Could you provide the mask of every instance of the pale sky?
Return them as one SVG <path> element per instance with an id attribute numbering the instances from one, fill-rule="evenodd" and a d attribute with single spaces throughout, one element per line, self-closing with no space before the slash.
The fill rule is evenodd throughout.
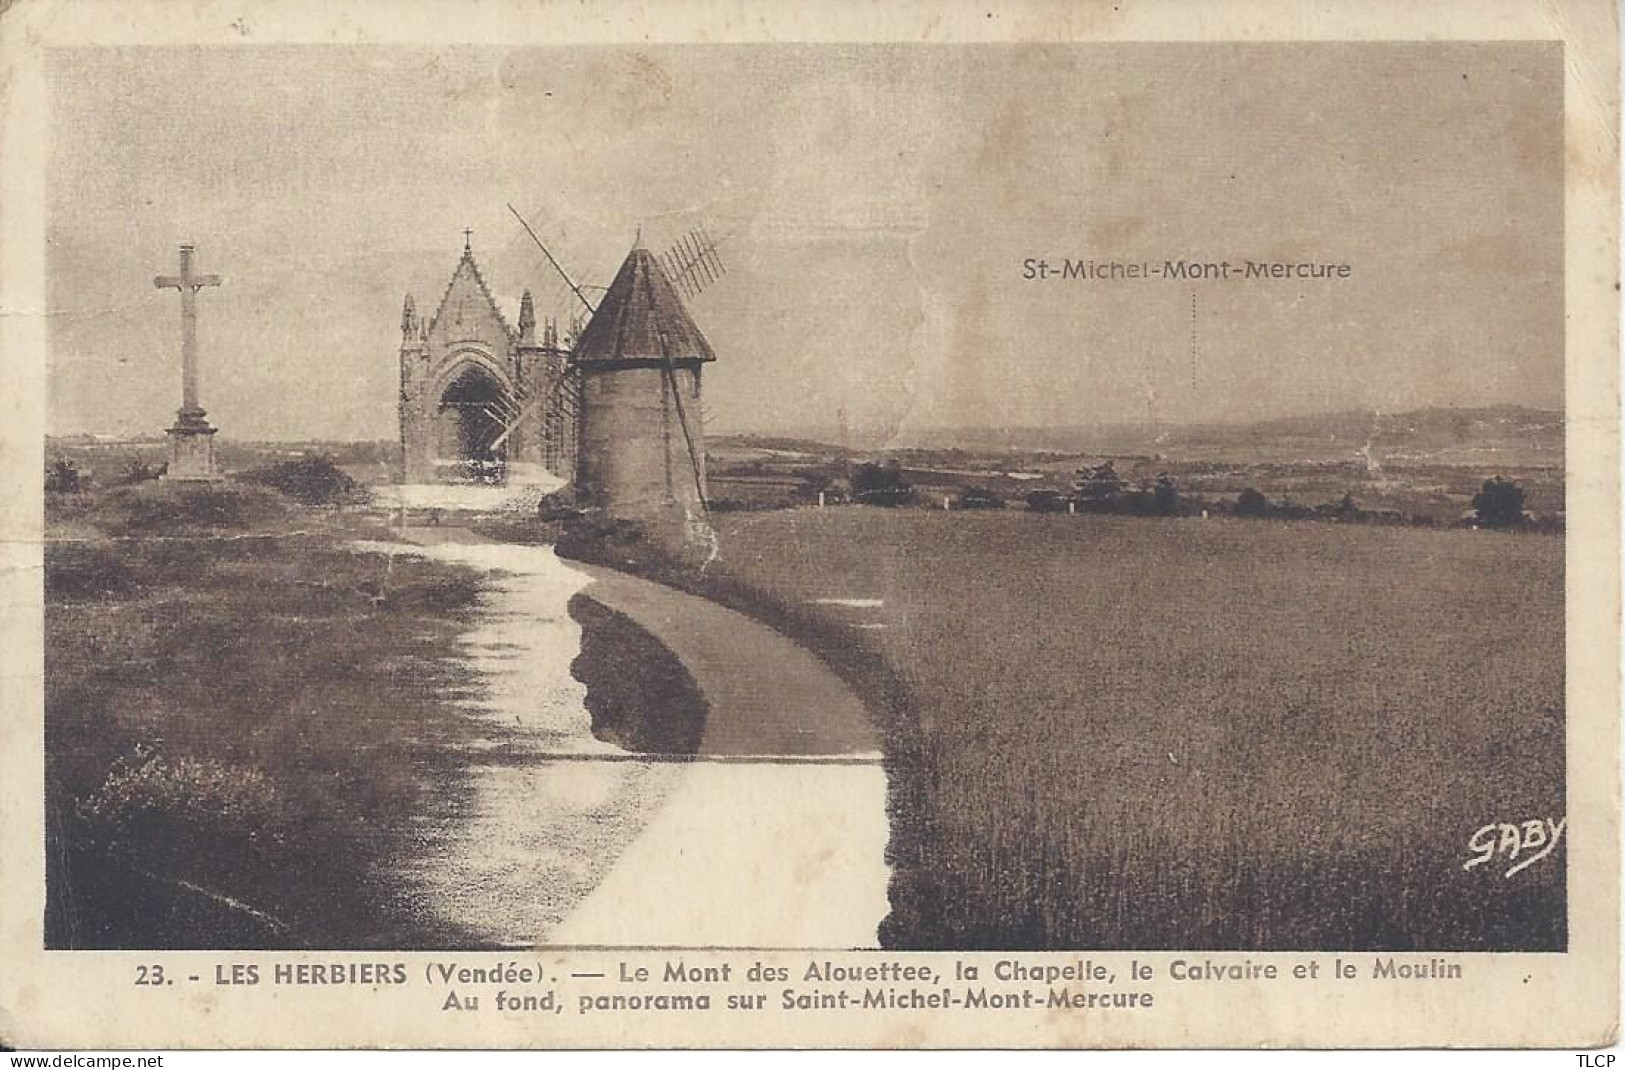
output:
<path id="1" fill-rule="evenodd" d="M 706 376 L 711 431 L 833 434 L 843 415 L 854 437 L 901 442 L 923 428 L 1065 426 L 1136 420 L 1229 421 L 1317 411 L 1495 404 L 1562 407 L 1562 56 L 1556 45 L 718 46 L 431 50 L 338 46 L 64 50 L 52 54 L 48 240 L 52 432 L 158 432 L 179 404 L 179 300 L 151 277 L 175 272 L 177 243 L 195 241 L 199 269 L 227 280 L 199 297 L 203 404 L 228 438 L 394 438 L 400 306 L 407 291 L 432 315 L 460 255 L 465 225 L 486 278 L 511 321 L 527 286 L 544 314 L 568 315 L 573 300 L 503 205 L 511 199 L 579 282 L 607 284 L 638 230 L 656 251 L 698 223 L 718 237 L 729 274 L 689 304 L 719 357 Z M 1023 281 L 1025 259 L 1304 259 L 1350 263 L 1346 281 L 1119 282 Z"/>

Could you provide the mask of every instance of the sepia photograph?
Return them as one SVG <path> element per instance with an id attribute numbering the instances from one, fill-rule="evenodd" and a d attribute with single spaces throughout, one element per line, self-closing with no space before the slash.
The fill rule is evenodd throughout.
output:
<path id="1" fill-rule="evenodd" d="M 1076 47 L 715 47 L 493 50 L 139 48 L 53 57 L 48 280 L 52 308 L 45 584 L 51 947 L 388 948 L 615 944 L 1002 949 L 1563 950 L 1564 944 L 1562 50 L 1553 44 L 1187 45 Z M 761 911 L 712 915 L 713 888 L 750 882 Z M 189 88 L 208 100 L 180 113 L 150 104 Z"/>
<path id="2" fill-rule="evenodd" d="M 653 1012 L 832 1014 L 828 1043 L 841 1043 L 848 1011 L 1037 1009 L 1054 1044 L 1058 1009 L 1139 1022 L 1184 993 L 1349 978 L 1428 1005 L 1512 955 L 1548 986 L 1571 950 L 1577 886 L 1615 902 L 1570 855 L 1576 752 L 1616 749 L 1613 713 L 1592 705 L 1576 735 L 1573 621 L 1615 576 L 1576 573 L 1576 538 L 1606 535 L 1573 496 L 1576 424 L 1573 319 L 1571 52 L 1563 39 L 1183 40 L 479 40 L 262 39 L 250 7 L 222 40 L 42 48 L 39 428 L 21 485 L 38 495 L 39 622 L 40 908 L 27 925 L 55 971 L 120 951 L 119 984 L 187 993 L 203 984 L 416 993 L 424 1013 L 630 1015 L 663 1044 Z M 930 1046 L 929 1029 L 876 1042 Z"/>

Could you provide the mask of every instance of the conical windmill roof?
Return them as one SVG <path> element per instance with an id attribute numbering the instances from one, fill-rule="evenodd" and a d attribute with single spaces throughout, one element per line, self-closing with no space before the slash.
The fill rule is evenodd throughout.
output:
<path id="1" fill-rule="evenodd" d="M 573 356 L 576 363 L 655 361 L 715 361 L 715 356 L 705 337 L 694 323 L 673 286 L 654 257 L 641 246 L 631 250 L 580 337 Z"/>

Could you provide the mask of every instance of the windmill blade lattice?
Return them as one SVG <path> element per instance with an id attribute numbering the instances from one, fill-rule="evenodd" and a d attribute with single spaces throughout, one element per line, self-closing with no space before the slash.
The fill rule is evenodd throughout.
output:
<path id="1" fill-rule="evenodd" d="M 671 247 L 656 258 L 670 281 L 686 298 L 697 297 L 706 287 L 726 274 L 726 268 L 717 251 L 718 242 L 710 237 L 702 225 L 682 237 Z"/>

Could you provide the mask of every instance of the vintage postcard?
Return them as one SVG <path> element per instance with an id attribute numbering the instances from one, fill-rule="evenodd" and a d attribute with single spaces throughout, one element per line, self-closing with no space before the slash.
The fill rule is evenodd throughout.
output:
<path id="1" fill-rule="evenodd" d="M 1618 1029 L 1618 23 L 1604 1 L 1299 4 L 672 5 L 99 3 L 37 0 L 0 13 L 5 624 L 0 1041 L 12 1048 L 1606 1046 Z"/>

